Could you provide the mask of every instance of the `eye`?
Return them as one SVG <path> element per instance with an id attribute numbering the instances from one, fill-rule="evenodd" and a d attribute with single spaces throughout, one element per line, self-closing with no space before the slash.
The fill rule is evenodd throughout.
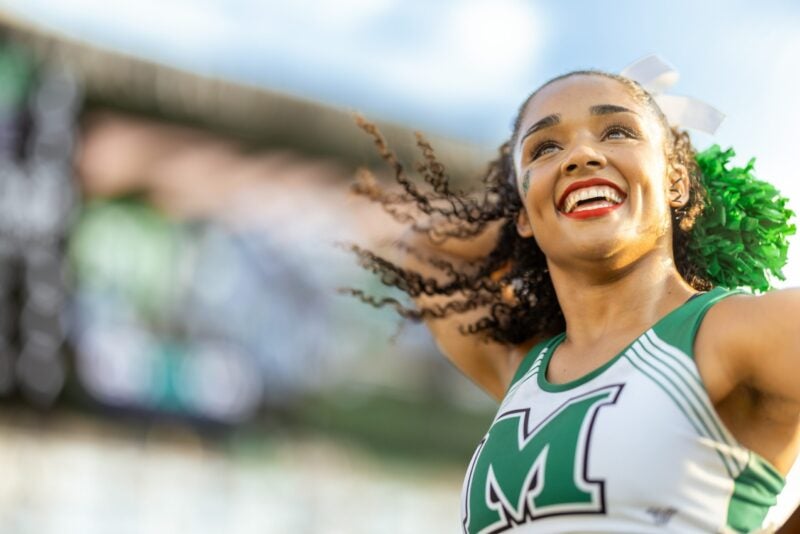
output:
<path id="1" fill-rule="evenodd" d="M 533 148 L 530 153 L 530 159 L 535 160 L 542 156 L 552 153 L 560 148 L 555 142 L 551 141 L 544 141 Z"/>
<path id="2" fill-rule="evenodd" d="M 613 140 L 624 139 L 639 139 L 640 137 L 636 131 L 626 126 L 615 124 L 607 127 L 603 132 L 602 139 L 609 139 Z"/>

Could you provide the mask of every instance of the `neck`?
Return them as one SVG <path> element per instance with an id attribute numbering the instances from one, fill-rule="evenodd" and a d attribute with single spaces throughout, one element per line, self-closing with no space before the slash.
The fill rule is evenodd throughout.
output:
<path id="1" fill-rule="evenodd" d="M 682 304 L 695 292 L 680 276 L 670 255 L 654 253 L 641 258 L 631 265 L 598 275 L 597 271 L 591 272 L 564 268 L 551 263 L 549 268 L 553 282 L 567 325 L 567 340 L 576 346 L 592 346 L 605 339 L 630 336 L 644 331 L 669 312 Z"/>

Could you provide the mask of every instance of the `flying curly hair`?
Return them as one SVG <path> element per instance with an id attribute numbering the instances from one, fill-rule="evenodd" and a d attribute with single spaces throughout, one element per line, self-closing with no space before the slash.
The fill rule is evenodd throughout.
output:
<path id="1" fill-rule="evenodd" d="M 392 193 L 379 186 L 371 172 L 361 170 L 353 187 L 355 192 L 381 204 L 386 212 L 401 222 L 409 224 L 413 231 L 427 234 L 432 241 L 440 243 L 448 238 L 469 239 L 481 235 L 490 223 L 501 225 L 494 249 L 484 258 L 458 266 L 441 258 L 424 258 L 405 245 L 401 245 L 444 275 L 437 280 L 406 268 L 357 245 L 350 246 L 362 267 L 379 276 L 381 283 L 399 289 L 413 298 L 421 296 L 448 296 L 446 303 L 412 308 L 391 297 L 376 298 L 359 289 L 349 288 L 342 290 L 375 307 L 391 306 L 403 317 L 416 321 L 441 318 L 478 309 L 488 310 L 479 320 L 461 325 L 463 335 L 476 334 L 501 343 L 518 344 L 536 337 L 551 336 L 565 330 L 565 321 L 549 274 L 545 256 L 534 239 L 520 237 L 515 223 L 523 205 L 516 186 L 517 180 L 511 153 L 517 139 L 523 113 L 530 101 L 545 87 L 559 80 L 578 75 L 607 77 L 623 84 L 636 101 L 652 109 L 665 133 L 665 154 L 669 166 L 686 168 L 689 180 L 689 200 L 684 206 L 672 209 L 674 259 L 678 272 L 695 289 L 704 291 L 713 287 L 702 268 L 689 260 L 688 246 L 695 221 L 706 205 L 706 192 L 701 183 L 694 150 L 687 133 L 672 128 L 650 94 L 634 81 L 619 75 L 593 70 L 580 70 L 551 79 L 530 95 L 519 108 L 510 139 L 500 146 L 498 155 L 488 166 L 479 195 L 453 190 L 443 164 L 438 161 L 430 144 L 420 133 L 416 137 L 423 159 L 416 167 L 425 184 L 411 179 L 376 127 L 362 118 L 356 118 L 358 125 L 372 137 L 380 155 L 391 169 L 400 189 Z"/>

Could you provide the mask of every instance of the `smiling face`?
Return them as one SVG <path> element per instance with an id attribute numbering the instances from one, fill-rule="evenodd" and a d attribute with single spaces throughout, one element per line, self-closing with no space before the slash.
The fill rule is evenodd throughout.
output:
<path id="1" fill-rule="evenodd" d="M 665 127 L 656 113 L 621 82 L 604 76 L 579 74 L 558 80 L 541 89 L 522 111 L 513 149 L 513 158 L 523 205 L 518 226 L 522 235 L 533 235 L 550 262 L 562 263 L 610 261 L 613 268 L 627 265 L 648 252 L 660 250 L 671 258 L 670 205 L 677 206 L 682 199 L 674 201 L 668 193 L 673 178 L 668 169 L 665 146 Z"/>

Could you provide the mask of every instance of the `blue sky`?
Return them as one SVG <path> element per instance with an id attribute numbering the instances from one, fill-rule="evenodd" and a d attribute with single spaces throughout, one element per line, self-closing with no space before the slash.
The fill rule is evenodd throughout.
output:
<path id="1" fill-rule="evenodd" d="M 682 77 L 672 92 L 701 98 L 726 113 L 727 118 L 714 137 L 694 133 L 695 144 L 701 149 L 714 142 L 735 147 L 742 161 L 757 155 L 756 174 L 774 183 L 792 199 L 794 211 L 800 211 L 800 174 L 795 155 L 800 125 L 800 104 L 796 95 L 800 74 L 800 3 L 785 1 L 766 2 L 665 0 L 600 2 L 585 0 L 562 1 L 482 0 L 332 0 L 328 1 L 186 0 L 0 0 L 0 9 L 100 45 L 203 73 L 255 84 L 335 106 L 361 111 L 371 117 L 390 120 L 432 133 L 446 135 L 489 147 L 499 145 L 507 136 L 516 108 L 530 91 L 550 77 L 582 67 L 617 71 L 640 57 L 657 52 L 678 68 Z M 800 286 L 800 238 L 796 237 L 787 273 L 791 285 Z"/>

